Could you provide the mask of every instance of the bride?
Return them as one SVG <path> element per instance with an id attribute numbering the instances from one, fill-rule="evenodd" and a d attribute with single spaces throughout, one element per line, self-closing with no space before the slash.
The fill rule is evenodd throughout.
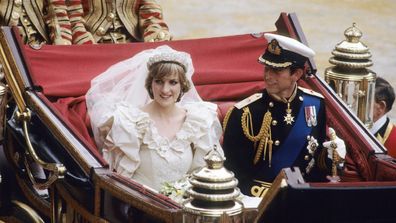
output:
<path id="1" fill-rule="evenodd" d="M 217 105 L 201 100 L 191 80 L 194 71 L 190 55 L 184 52 L 176 51 L 165 45 L 154 49 L 145 50 L 131 58 L 111 66 L 109 69 L 92 80 L 91 87 L 87 93 L 86 98 L 87 106 L 96 143 L 102 152 L 111 169 L 122 175 L 133 179 L 156 190 L 160 190 L 164 184 L 176 181 L 182 178 L 193 170 L 206 164 L 203 156 L 215 146 L 221 151 L 219 142 L 222 132 L 220 123 L 217 117 Z"/>

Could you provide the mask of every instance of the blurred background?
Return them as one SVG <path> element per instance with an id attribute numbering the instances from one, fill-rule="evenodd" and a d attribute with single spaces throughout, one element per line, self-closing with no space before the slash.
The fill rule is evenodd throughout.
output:
<path id="1" fill-rule="evenodd" d="M 344 40 L 344 31 L 355 22 L 357 26 L 363 33 L 361 40 L 370 50 L 374 64 L 370 69 L 390 82 L 395 89 L 396 87 L 396 42 L 396 1 L 392 0 L 296 0 L 223 0 L 219 1 L 211 0 L 158 0 L 163 9 L 164 19 L 168 24 L 174 40 L 252 33 L 276 30 L 274 24 L 281 12 L 296 13 L 306 37 L 310 47 L 316 51 L 315 59 L 318 70 L 318 75 L 323 77 L 324 70 L 331 65 L 328 61 L 336 44 Z M 396 121 L 396 105 L 394 105 L 391 117 Z"/>

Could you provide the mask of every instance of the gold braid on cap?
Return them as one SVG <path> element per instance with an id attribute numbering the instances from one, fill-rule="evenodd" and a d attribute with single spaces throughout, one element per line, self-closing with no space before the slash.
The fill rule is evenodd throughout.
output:
<path id="1" fill-rule="evenodd" d="M 260 63 L 268 65 L 272 67 L 280 68 L 284 68 L 288 67 L 292 65 L 292 63 L 290 62 L 277 63 L 266 60 L 260 57 L 259 60 Z"/>
<path id="2" fill-rule="evenodd" d="M 256 148 L 256 143 L 259 142 L 253 162 L 256 165 L 263 153 L 263 161 L 266 157 L 267 147 L 268 145 L 268 151 L 269 165 L 271 168 L 272 152 L 272 146 L 273 142 L 271 134 L 271 129 L 270 127 L 272 119 L 272 114 L 268 110 L 264 115 L 261 127 L 259 133 L 255 136 L 253 136 L 253 123 L 251 113 L 248 107 L 243 108 L 243 113 L 241 118 L 241 122 L 244 135 L 251 141 L 254 142 Z"/>

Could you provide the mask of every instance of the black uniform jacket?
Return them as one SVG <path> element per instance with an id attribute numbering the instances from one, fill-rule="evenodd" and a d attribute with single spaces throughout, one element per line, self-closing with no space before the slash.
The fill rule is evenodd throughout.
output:
<path id="1" fill-rule="evenodd" d="M 282 168 L 293 166 L 299 167 L 304 176 L 307 181 L 317 181 L 324 180 L 329 168 L 327 168 L 331 163 L 322 147 L 324 141 L 326 136 L 325 111 L 324 101 L 319 94 L 307 89 L 298 88 L 296 95 L 290 103 L 291 115 L 293 120 L 291 124 L 287 124 L 285 118 L 287 114 L 286 110 L 288 107 L 287 103 L 276 100 L 269 95 L 266 90 L 258 95 L 251 97 L 251 102 L 239 103 L 239 108 L 234 106 L 225 121 L 225 128 L 223 146 L 226 158 L 225 165 L 228 169 L 234 172 L 239 182 L 238 186 L 243 194 L 251 196 L 263 196 L 266 188 L 270 187 L 272 182 Z M 252 126 L 247 127 L 253 130 L 252 136 L 258 135 L 262 125 L 264 115 L 268 110 L 271 114 L 272 118 L 270 126 L 270 131 L 272 142 L 272 154 L 269 154 L 269 146 L 261 152 L 260 158 L 254 163 L 259 142 L 254 143 L 245 135 L 242 126 L 242 114 L 247 106 L 250 112 Z M 306 147 L 316 141 L 313 140 L 316 139 L 317 149 L 313 152 Z M 315 123 L 308 126 L 307 118 L 312 118 Z M 298 135 L 299 143 L 296 143 L 291 134 Z M 315 101 L 316 108 L 308 102 Z M 299 117 L 300 125 L 295 125 Z M 270 155 L 272 159 L 270 164 Z M 314 138 L 306 138 L 310 136 Z"/>

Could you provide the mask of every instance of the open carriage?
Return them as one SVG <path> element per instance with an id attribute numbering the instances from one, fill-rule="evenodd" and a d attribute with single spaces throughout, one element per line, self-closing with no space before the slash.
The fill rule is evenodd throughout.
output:
<path id="1" fill-rule="evenodd" d="M 1 172 L 3 179 L 1 186 L 1 219 L 13 219 L 17 215 L 21 221 L 83 222 L 182 222 L 183 208 L 168 198 L 138 183 L 112 172 L 96 147 L 91 134 L 84 96 L 90 85 L 90 80 L 113 64 L 130 57 L 144 49 L 153 48 L 165 43 L 135 43 L 115 45 L 86 45 L 60 46 L 44 45 L 38 48 L 23 45 L 16 30 L 4 26 L 0 34 L 1 50 L 0 58 L 8 90 L 3 97 L 5 121 L 3 147 L 5 158 Z M 339 136 L 345 140 L 348 150 L 345 170 L 340 183 L 305 183 L 298 169 L 286 169 L 281 172 L 258 208 L 244 211 L 246 222 L 371 222 L 396 222 L 396 214 L 393 210 L 393 204 L 396 197 L 396 163 L 356 117 L 346 107 L 324 81 L 316 75 L 315 62 L 310 60 L 310 75 L 301 80 L 299 84 L 319 92 L 326 98 L 328 125 L 335 128 Z M 189 52 L 192 56 L 195 69 L 193 80 L 202 99 L 219 104 L 219 118 L 222 120 L 228 108 L 238 101 L 265 88 L 262 78 L 263 67 L 255 61 L 267 44 L 262 33 L 167 42 L 174 49 Z M 277 30 L 271 32 L 290 36 L 304 42 L 305 38 L 295 14 L 282 13 L 276 23 Z"/>

